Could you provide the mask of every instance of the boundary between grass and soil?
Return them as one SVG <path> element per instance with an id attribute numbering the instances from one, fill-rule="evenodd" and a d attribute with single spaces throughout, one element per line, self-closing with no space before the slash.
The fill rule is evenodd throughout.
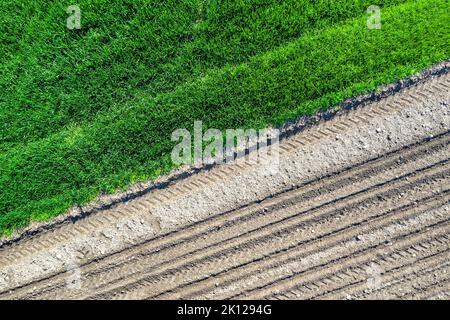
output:
<path id="1" fill-rule="evenodd" d="M 206 165 L 189 166 L 185 166 L 175 170 L 171 174 L 162 176 L 155 180 L 144 183 L 139 183 L 133 186 L 129 187 L 127 191 L 112 195 L 103 195 L 98 197 L 97 200 L 83 207 L 78 206 L 74 207 L 67 212 L 46 222 L 32 222 L 28 227 L 14 232 L 11 237 L 2 237 L 0 244 L 0 249 L 4 249 L 13 244 L 29 239 L 67 224 L 72 224 L 79 220 L 83 219 L 101 211 L 107 210 L 119 204 L 138 198 L 155 190 L 159 190 L 164 189 L 178 181 L 183 180 L 200 172 L 207 171 L 219 166 L 216 164 L 204 164 Z M 319 123 L 330 120 L 339 115 L 345 114 L 352 110 L 362 108 L 370 103 L 379 101 L 405 89 L 422 83 L 450 72 L 450 60 L 446 60 L 431 67 L 415 75 L 401 79 L 387 86 L 383 86 L 372 92 L 348 99 L 334 107 L 318 112 L 312 116 L 302 116 L 293 121 L 289 121 L 280 127 L 280 142 Z"/>

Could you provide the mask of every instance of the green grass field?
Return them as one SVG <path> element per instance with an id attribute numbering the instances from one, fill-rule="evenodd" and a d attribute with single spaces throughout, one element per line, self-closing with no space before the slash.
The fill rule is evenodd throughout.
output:
<path id="1" fill-rule="evenodd" d="M 375 3 L 364 0 L 177 0 L 78 0 L 81 11 L 81 30 L 68 30 L 66 24 L 68 3 L 64 1 L 24 0 L 3 0 L 0 7 L 0 234 L 8 234 L 34 220 L 45 220 L 64 212 L 74 205 L 86 203 L 100 194 L 116 192 L 135 182 L 152 179 L 173 169 L 169 154 L 176 143 L 171 141 L 171 133 L 178 128 L 192 129 L 195 120 L 202 120 L 205 126 L 218 129 L 235 128 L 261 128 L 331 107 L 346 99 L 415 73 L 433 64 L 450 58 L 450 6 L 448 0 L 379 0 Z M 367 28 L 367 7 L 375 4 L 382 8 L 382 29 L 372 31 Z"/>

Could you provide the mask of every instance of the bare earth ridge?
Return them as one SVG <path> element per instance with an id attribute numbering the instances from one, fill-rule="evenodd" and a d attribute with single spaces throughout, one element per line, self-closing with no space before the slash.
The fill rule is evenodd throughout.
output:
<path id="1" fill-rule="evenodd" d="M 0 247 L 0 299 L 93 299 L 172 299 L 179 298 L 202 299 L 337 299 L 399 299 L 450 298 L 450 74 L 443 74 L 403 90 L 391 96 L 337 116 L 282 140 L 277 170 L 273 173 L 273 163 L 249 161 L 245 158 L 198 173 L 86 217 L 71 224 L 63 224 Z"/>

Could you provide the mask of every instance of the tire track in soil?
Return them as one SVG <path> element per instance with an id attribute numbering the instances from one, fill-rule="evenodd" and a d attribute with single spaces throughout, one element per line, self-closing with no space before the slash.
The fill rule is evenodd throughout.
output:
<path id="1" fill-rule="evenodd" d="M 450 291 L 448 281 L 449 234 L 450 178 L 450 131 L 441 134 L 384 154 L 378 157 L 299 185 L 252 204 L 218 214 L 168 233 L 82 263 L 79 267 L 82 278 L 82 288 L 78 290 L 66 290 L 68 272 L 62 271 L 0 293 L 0 299 L 41 299 L 74 298 L 78 299 L 155 298 L 267 298 L 272 299 L 289 298 L 314 299 L 355 297 L 360 299 L 385 296 L 405 288 L 402 298 L 433 297 L 445 295 Z M 0 263 L 12 264 L 91 232 L 102 225 L 125 219 L 140 210 L 144 210 L 196 188 L 202 188 L 240 170 L 247 170 L 252 164 L 244 163 L 235 167 L 218 169 L 212 177 L 194 177 L 187 182 L 181 181 L 174 190 L 162 191 L 155 198 L 156 203 L 145 199 L 128 207 L 125 213 L 118 211 L 108 215 L 95 215 L 73 225 L 64 225 L 0 250 Z M 403 109 L 405 105 L 449 98 L 450 78 L 445 74 L 440 80 L 434 79 L 383 100 L 377 108 L 363 108 L 352 111 L 337 121 L 323 122 L 299 138 L 294 136 L 280 145 L 281 157 L 309 143 L 319 143 L 322 138 L 370 122 L 372 117 Z M 385 281 L 379 289 L 367 290 L 367 271 L 371 267 L 382 270 L 380 275 Z"/>

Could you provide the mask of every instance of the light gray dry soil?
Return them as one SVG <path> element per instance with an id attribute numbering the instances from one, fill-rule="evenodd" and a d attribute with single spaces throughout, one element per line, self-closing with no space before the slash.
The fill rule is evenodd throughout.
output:
<path id="1" fill-rule="evenodd" d="M 215 166 L 123 202 L 118 202 L 69 223 L 62 223 L 2 244 L 0 248 L 0 299 L 90 299 L 170 299 L 181 298 L 204 299 L 293 299 L 372 299 L 399 299 L 450 298 L 450 74 L 443 74 L 409 87 L 381 100 L 338 115 L 282 140 L 279 146 L 279 162 L 261 161 L 256 163 L 243 158 L 229 164 Z"/>

